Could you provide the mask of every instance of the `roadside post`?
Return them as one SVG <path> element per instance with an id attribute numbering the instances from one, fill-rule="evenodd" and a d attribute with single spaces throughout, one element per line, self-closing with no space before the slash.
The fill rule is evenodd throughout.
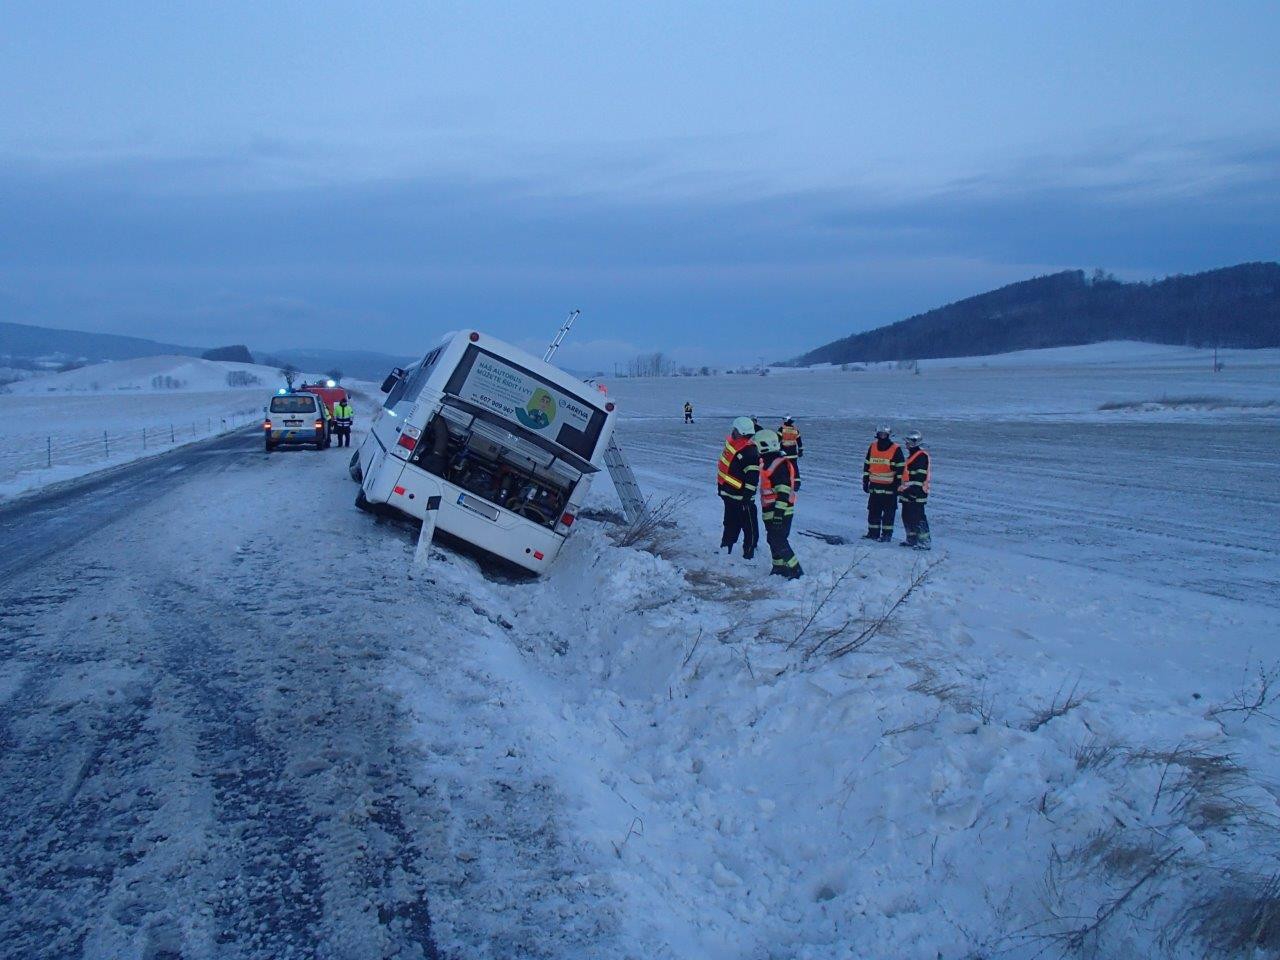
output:
<path id="1" fill-rule="evenodd" d="M 439 495 L 427 497 L 426 508 L 413 560 L 414 571 L 425 572 L 430 556 L 430 549 L 436 525 L 441 499 Z"/>

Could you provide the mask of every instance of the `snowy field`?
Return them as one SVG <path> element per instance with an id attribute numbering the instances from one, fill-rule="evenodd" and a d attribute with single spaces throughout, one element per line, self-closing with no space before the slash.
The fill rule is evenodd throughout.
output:
<path id="1" fill-rule="evenodd" d="M 923 372 L 797 372 L 758 377 L 614 382 L 610 391 L 627 415 L 620 437 L 652 496 L 683 498 L 675 522 L 641 550 L 614 547 L 604 529 L 589 523 L 544 585 L 475 584 L 473 574 L 442 566 L 437 575 L 497 618 L 482 662 L 528 696 L 535 717 L 516 726 L 564 790 L 566 811 L 625 900 L 623 940 L 643 956 L 961 958 L 983 956 L 1241 956 L 1252 938 L 1259 957 L 1276 955 L 1280 934 L 1268 885 L 1277 849 L 1278 710 L 1247 711 L 1280 662 L 1280 409 L 1280 356 L 1254 356 L 1214 374 L 1200 362 L 1101 355 L 1101 363 L 961 366 Z M 747 412 L 768 423 L 792 413 L 805 434 L 804 482 L 793 541 L 808 577 L 785 585 L 765 576 L 769 563 L 717 555 L 719 514 L 712 469 L 730 418 Z M 934 552 L 928 556 L 856 541 L 866 523 L 856 479 L 871 432 L 879 421 L 923 429 L 935 458 Z M 425 702 L 418 707 L 423 739 L 442 718 Z M 927 571 L 926 579 L 877 631 L 873 625 Z M 683 400 L 695 402 L 698 424 L 679 423 Z"/>
<path id="2" fill-rule="evenodd" d="M 7 414 L 0 428 L 0 499 L 152 455 L 240 427 L 258 419 L 269 393 L 282 382 L 276 369 L 260 365 L 206 360 L 188 357 L 160 356 L 96 364 L 63 373 L 35 377 L 10 385 L 3 399 Z"/>
<path id="3" fill-rule="evenodd" d="M 0 700 L 33 712 L 8 725 L 32 743 L 9 784 L 17 817 L 27 800 L 93 820 L 96 840 L 63 849 L 38 821 L 22 827 L 25 856 L 58 860 L 49 885 L 35 890 L 0 871 L 23 910 L 0 906 L 0 943 L 79 944 L 83 957 L 422 956 L 403 939 L 425 923 L 445 957 L 975 960 L 979 957 L 1280 957 L 1280 898 L 1271 879 L 1280 849 L 1280 706 L 1265 685 L 1280 663 L 1280 410 L 1280 355 L 1260 353 L 1212 374 L 1200 359 L 1117 357 L 1120 348 L 1085 362 L 939 366 L 921 373 L 834 370 L 609 384 L 624 414 L 619 437 L 649 494 L 679 504 L 671 525 L 622 547 L 606 480 L 548 578 L 517 582 L 449 549 L 437 549 L 427 572 L 408 578 L 415 531 L 356 512 L 343 452 L 220 451 L 128 524 L 89 533 L 58 569 L 91 573 L 67 595 L 12 576 L 14 641 L 0 675 Z M 807 576 L 786 584 L 767 576 L 770 561 L 721 555 L 713 470 L 730 417 L 795 415 L 806 444 L 794 542 Z M 932 554 L 860 543 L 866 517 L 856 480 L 869 436 L 880 420 L 921 429 L 935 458 Z M 283 556 L 300 541 L 326 593 L 309 602 L 270 588 Z M 124 750 L 90 732 L 133 727 L 151 740 Z M 42 800 L 35 772 L 65 753 L 67 770 Z M 695 403 L 697 424 L 679 422 L 684 400 Z"/>

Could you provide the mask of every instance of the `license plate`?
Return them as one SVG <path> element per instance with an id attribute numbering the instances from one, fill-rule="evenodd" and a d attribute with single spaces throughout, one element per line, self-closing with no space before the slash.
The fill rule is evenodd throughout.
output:
<path id="1" fill-rule="evenodd" d="M 301 426 L 303 421 L 299 420 L 285 420 L 284 422 L 286 426 Z"/>
<path id="2" fill-rule="evenodd" d="M 458 502 L 459 505 L 485 517 L 492 521 L 497 521 L 499 514 L 498 509 L 474 497 L 468 495 L 464 493 L 459 495 Z"/>

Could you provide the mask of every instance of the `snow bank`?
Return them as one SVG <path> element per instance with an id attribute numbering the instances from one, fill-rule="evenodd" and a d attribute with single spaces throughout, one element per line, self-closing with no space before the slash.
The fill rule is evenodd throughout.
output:
<path id="1" fill-rule="evenodd" d="M 1244 902 L 1272 873 L 1280 809 L 1270 785 L 1280 772 L 1273 722 L 1229 706 L 1258 686 L 1280 628 L 1274 588 L 1280 581 L 1276 554 L 1223 530 L 1184 451 L 1222 433 L 1209 416 L 1125 434 L 1149 470 L 1133 504 L 1085 503 L 1097 485 L 1074 466 L 1096 444 L 1099 399 L 1210 374 L 1163 367 L 1117 371 L 1065 365 L 1061 371 L 961 369 L 929 376 L 842 373 L 619 382 L 610 386 L 626 417 L 619 434 L 650 494 L 684 498 L 675 523 L 639 549 L 615 546 L 608 525 L 585 518 L 546 580 L 512 585 L 452 559 L 432 565 L 433 589 L 478 611 L 458 652 L 470 671 L 500 680 L 512 717 L 495 742 L 512 744 L 521 768 L 553 772 L 563 834 L 575 840 L 576 871 L 605 876 L 621 902 L 608 912 L 628 955 L 678 957 L 915 958 L 1034 957 L 1095 948 L 1104 956 L 1230 956 L 1231 916 L 1213 905 Z M 678 406 L 692 394 L 700 416 L 796 414 L 806 438 L 805 481 L 793 541 L 808 575 L 794 584 L 770 579 L 766 557 L 751 563 L 716 553 L 720 513 L 709 482 L 724 423 L 681 425 Z M 851 479 L 873 423 L 888 410 L 923 421 L 940 446 L 934 555 L 859 544 L 861 503 Z M 1274 393 L 1275 369 L 1226 371 L 1216 383 L 1244 397 Z M 414 729 L 423 745 L 451 721 L 415 694 L 411 671 L 394 681 L 424 720 Z M 468 839 L 485 862 L 511 855 L 499 842 Z M 875 625 L 931 563 L 942 560 L 894 613 Z M 1276 435 L 1275 417 L 1252 419 L 1255 437 Z M 998 450 L 1012 469 L 993 471 L 990 450 Z M 497 866 L 491 882 L 517 881 Z"/>

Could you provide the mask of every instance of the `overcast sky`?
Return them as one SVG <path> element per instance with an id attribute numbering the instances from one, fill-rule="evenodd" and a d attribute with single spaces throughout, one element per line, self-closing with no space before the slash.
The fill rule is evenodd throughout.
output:
<path id="1" fill-rule="evenodd" d="M 1058 269 L 1105 267 L 1126 278 L 1146 278 L 1280 256 L 1280 7 L 1275 3 L 967 3 L 643 4 L 33 3 L 4 0 L 0 15 L 0 319 L 144 336 L 201 346 L 244 341 L 256 350 L 324 344 L 416 354 L 440 332 L 467 324 L 528 345 L 544 344 L 569 308 L 584 311 L 562 357 L 570 366 L 602 366 L 659 348 L 686 362 L 720 364 L 778 358 L 1005 283 Z"/>

